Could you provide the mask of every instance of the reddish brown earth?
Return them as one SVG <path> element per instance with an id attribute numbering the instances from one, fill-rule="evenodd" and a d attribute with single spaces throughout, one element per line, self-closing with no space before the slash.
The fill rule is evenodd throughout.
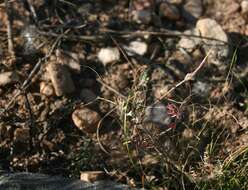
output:
<path id="1" fill-rule="evenodd" d="M 6 7 L 4 3 L 0 3 L 0 80 L 0 169 L 11 171 L 26 171 L 77 177 L 84 171 L 104 171 L 108 179 L 119 181 L 136 187 L 157 188 L 166 186 L 172 189 L 180 189 L 184 185 L 189 188 L 205 181 L 213 179 L 222 172 L 221 166 L 230 167 L 229 160 L 234 161 L 233 156 L 237 155 L 247 159 L 246 151 L 248 144 L 248 91 L 248 45 L 248 10 L 241 6 L 243 0 L 207 0 L 181 1 L 175 0 L 161 1 L 143 0 L 125 1 L 121 0 L 73 1 L 48 1 L 38 0 L 29 5 L 26 1 L 11 1 L 9 9 L 13 18 L 12 31 L 15 57 L 8 51 Z M 203 38 L 196 25 L 202 18 L 208 18 L 217 22 L 212 31 L 219 27 L 228 38 L 228 44 L 220 46 L 213 40 Z M 211 49 L 212 53 L 202 67 L 191 80 L 170 91 L 177 84 L 184 79 L 187 73 L 193 72 Z M 99 51 L 110 47 L 110 55 L 103 55 L 104 61 L 100 60 Z M 164 104 L 156 111 L 146 112 L 158 101 Z M 187 9 L 191 12 L 185 12 L 187 3 L 196 3 L 195 7 Z M 143 43 L 138 48 L 129 44 L 134 41 Z M 194 30 L 186 34 L 185 30 Z M 197 17 L 188 16 L 191 13 Z M 184 38 L 184 42 L 179 41 Z"/>

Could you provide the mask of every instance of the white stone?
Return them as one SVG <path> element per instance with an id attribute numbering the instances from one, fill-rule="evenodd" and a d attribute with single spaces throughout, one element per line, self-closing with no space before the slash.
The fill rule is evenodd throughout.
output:
<path id="1" fill-rule="evenodd" d="M 142 56 L 143 55 L 147 52 L 148 47 L 146 43 L 145 42 L 137 41 L 134 41 L 130 42 L 130 43 L 128 47 L 125 47 L 126 50 L 129 55 L 137 54 Z"/>
<path id="2" fill-rule="evenodd" d="M 209 61 L 210 59 L 212 63 L 216 65 L 222 65 L 223 61 L 227 58 L 229 54 L 228 37 L 227 35 L 219 24 L 214 20 L 209 18 L 204 18 L 206 19 L 201 19 L 197 21 L 196 27 L 200 32 L 201 36 L 206 38 L 202 39 L 204 43 L 203 49 L 204 48 L 206 52 L 210 51 L 211 48 L 213 50 L 208 58 Z M 210 39 L 205 39 L 208 38 Z"/>
<path id="3" fill-rule="evenodd" d="M 98 58 L 105 66 L 110 63 L 116 62 L 120 60 L 120 53 L 118 48 L 108 47 L 107 48 L 103 48 L 99 51 L 98 56 Z"/>
<path id="4" fill-rule="evenodd" d="M 206 19 L 201 19 L 197 22 L 196 27 L 200 32 L 202 37 L 204 37 L 216 39 L 224 42 L 228 42 L 228 38 L 226 34 L 218 23 L 214 20 L 209 18 L 204 18 Z M 213 43 L 217 43 L 215 42 L 213 41 Z"/>
<path id="5" fill-rule="evenodd" d="M 80 180 L 82 181 L 91 182 L 91 183 L 96 181 L 104 179 L 105 175 L 106 174 L 102 171 L 85 171 L 81 172 L 80 176 Z"/>
<path id="6" fill-rule="evenodd" d="M 200 36 L 200 34 L 199 30 L 195 29 L 191 30 L 187 30 L 183 33 L 189 36 L 183 36 L 179 42 L 178 41 L 178 46 L 185 49 L 190 52 L 194 50 L 197 46 L 198 45 L 200 44 L 201 40 L 200 38 L 190 37 L 190 34 L 191 35 Z"/>

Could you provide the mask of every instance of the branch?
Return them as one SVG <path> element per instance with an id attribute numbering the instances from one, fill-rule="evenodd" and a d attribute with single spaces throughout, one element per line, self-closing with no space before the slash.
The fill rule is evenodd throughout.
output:
<path id="1" fill-rule="evenodd" d="M 15 54 L 13 42 L 12 29 L 12 23 L 13 21 L 11 13 L 12 14 L 11 8 L 9 4 L 9 1 L 7 0 L 5 0 L 5 5 L 7 17 L 7 22 L 6 20 L 7 24 L 6 22 L 7 26 L 7 30 L 8 46 L 8 51 L 11 57 L 15 59 Z"/>
<path id="2" fill-rule="evenodd" d="M 158 103 L 160 101 L 167 96 L 173 91 L 180 86 L 186 82 L 192 80 L 194 77 L 204 65 L 208 56 L 210 55 L 211 51 L 212 50 L 210 50 L 202 61 L 196 69 L 192 72 L 185 75 L 184 79 L 177 84 L 168 91 L 155 102 L 154 104 Z"/>

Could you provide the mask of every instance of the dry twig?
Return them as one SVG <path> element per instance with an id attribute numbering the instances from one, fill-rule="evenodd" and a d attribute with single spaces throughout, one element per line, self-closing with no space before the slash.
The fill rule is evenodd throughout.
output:
<path id="1" fill-rule="evenodd" d="M 114 111 L 117 109 L 115 108 L 111 109 L 108 113 L 107 112 L 104 116 L 99 122 L 97 126 L 97 131 L 96 132 L 97 136 L 97 140 L 102 151 L 106 153 L 108 155 L 110 155 L 110 153 L 106 150 L 101 142 L 100 137 L 100 131 L 101 125 L 104 119 L 108 116 Z"/>
<path id="2" fill-rule="evenodd" d="M 11 57 L 15 59 L 15 54 L 13 42 L 12 29 L 12 22 L 13 22 L 11 7 L 8 0 L 5 0 L 5 5 L 7 17 L 7 30 L 8 46 L 8 50 Z"/>
<path id="3" fill-rule="evenodd" d="M 143 36 L 147 35 L 156 36 L 176 37 L 185 37 L 198 38 L 213 41 L 219 42 L 221 46 L 222 45 L 227 45 L 225 44 L 236 45 L 229 42 L 223 41 L 215 38 L 200 36 L 201 35 L 187 34 L 183 33 L 178 31 L 166 30 L 155 32 L 157 31 L 141 31 L 143 30 L 137 31 L 119 31 L 107 29 L 101 29 L 100 32 L 109 34 L 113 34 L 118 35 L 124 38 L 128 38 L 136 36 Z"/>
<path id="4" fill-rule="evenodd" d="M 178 83 L 163 95 L 156 101 L 155 102 L 154 104 L 158 103 L 160 101 L 167 96 L 173 91 L 180 86 L 188 81 L 192 80 L 194 77 L 204 65 L 208 56 L 210 55 L 211 51 L 212 50 L 210 50 L 202 61 L 199 65 L 193 72 L 186 74 L 186 75 L 183 80 Z"/>
<path id="5" fill-rule="evenodd" d="M 97 83 L 98 82 L 103 86 L 107 88 L 109 90 L 113 92 L 120 97 L 124 99 L 127 99 L 127 97 L 120 92 L 109 85 L 104 82 L 103 80 L 97 79 Z"/>
<path id="6" fill-rule="evenodd" d="M 32 15 L 35 22 L 38 23 L 38 19 L 34 6 L 32 4 L 31 0 L 27 0 L 28 5 Z"/>

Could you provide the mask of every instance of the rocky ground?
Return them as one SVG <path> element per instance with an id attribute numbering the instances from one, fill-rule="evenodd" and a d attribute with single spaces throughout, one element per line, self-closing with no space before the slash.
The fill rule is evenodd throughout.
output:
<path id="1" fill-rule="evenodd" d="M 230 189 L 247 187 L 248 107 L 248 37 L 248 0 L 135 0 L 131 1 L 119 0 L 81 0 L 77 1 L 47 0 L 23 1 L 9 1 L 8 5 L 1 1 L 0 8 L 0 57 L 0 169 L 10 171 L 25 171 L 74 177 L 89 181 L 105 178 L 127 184 L 132 187 L 144 187 L 148 189 Z"/>

